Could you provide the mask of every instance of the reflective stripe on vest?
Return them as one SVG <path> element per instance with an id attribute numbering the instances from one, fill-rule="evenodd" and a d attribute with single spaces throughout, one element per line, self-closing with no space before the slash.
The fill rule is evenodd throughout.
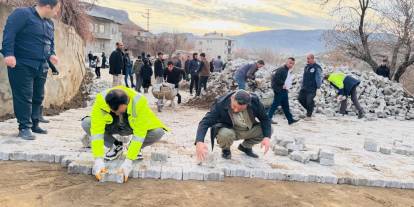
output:
<path id="1" fill-rule="evenodd" d="M 138 136 L 133 136 L 133 137 L 131 141 L 136 141 L 142 143 L 144 143 L 145 138 L 137 137 Z"/>
<path id="2" fill-rule="evenodd" d="M 132 115 L 135 119 L 137 117 L 136 110 L 136 105 L 140 99 L 141 97 L 141 95 L 139 94 L 135 96 L 133 100 L 132 111 Z"/>
<path id="3" fill-rule="evenodd" d="M 97 134 L 99 135 L 95 135 L 91 137 L 91 141 L 98 140 L 103 140 L 104 139 L 104 135 L 102 134 Z"/>

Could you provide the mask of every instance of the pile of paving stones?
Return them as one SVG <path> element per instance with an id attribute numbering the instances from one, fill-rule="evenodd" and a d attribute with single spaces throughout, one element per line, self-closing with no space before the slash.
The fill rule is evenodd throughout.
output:
<path id="1" fill-rule="evenodd" d="M 364 148 L 366 151 L 373 152 L 380 152 L 380 153 L 388 155 L 393 153 L 401 155 L 409 156 L 413 156 L 414 158 L 414 147 L 411 145 L 405 143 L 404 144 L 402 140 L 394 140 L 392 144 L 380 145 L 379 146 L 378 142 L 372 139 L 365 139 L 364 144 Z"/>
<path id="2" fill-rule="evenodd" d="M 313 149 L 306 147 L 305 143 L 303 138 L 291 138 L 283 139 L 275 138 L 274 140 L 273 151 L 275 155 L 280 156 L 288 156 L 291 160 L 299 162 L 306 164 L 311 161 L 320 163 L 322 165 L 327 166 L 331 166 L 335 164 L 334 153 L 327 150 L 321 149 Z"/>
<path id="3" fill-rule="evenodd" d="M 366 113 L 367 119 L 374 120 L 377 118 L 395 118 L 401 120 L 407 120 L 414 119 L 414 98 L 406 94 L 401 84 L 394 82 L 382 77 L 378 76 L 372 72 L 365 72 L 353 71 L 347 68 L 337 68 L 336 71 L 341 71 L 362 81 L 357 90 L 359 101 Z M 219 97 L 229 92 L 237 89 L 237 83 L 233 80 L 233 76 L 236 70 L 249 62 L 240 58 L 228 63 L 226 69 L 221 73 L 212 73 L 209 80 L 207 90 L 199 97 L 194 97 L 189 100 L 187 104 L 192 106 L 205 107 L 210 107 L 213 102 Z M 271 86 L 271 75 L 279 66 L 267 65 L 256 73 L 256 79 L 255 83 L 248 83 L 247 90 L 256 94 L 262 101 L 265 107 L 270 107 L 274 96 Z M 321 96 L 315 98 L 316 104 L 316 113 L 320 113 L 329 116 L 340 116 L 338 113 L 340 105 L 336 100 L 337 94 L 335 89 L 325 81 L 321 88 Z M 298 93 L 300 89 L 302 76 L 300 67 L 294 70 L 300 73 L 294 74 L 292 87 L 289 92 L 291 108 L 293 114 L 302 118 L 306 112 L 297 100 Z M 352 106 L 351 100 L 348 100 L 348 115 L 353 116 L 357 116 L 357 110 Z M 325 68 L 324 73 L 332 70 Z"/>

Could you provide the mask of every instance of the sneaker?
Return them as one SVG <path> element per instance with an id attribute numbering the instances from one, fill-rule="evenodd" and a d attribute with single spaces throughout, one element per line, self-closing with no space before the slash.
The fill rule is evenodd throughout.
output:
<path id="1" fill-rule="evenodd" d="M 31 128 L 33 133 L 42 134 L 46 134 L 48 133 L 47 130 L 45 130 L 41 128 L 40 128 L 38 124 L 34 124 L 32 128 Z"/>
<path id="2" fill-rule="evenodd" d="M 243 152 L 248 156 L 254 158 L 258 158 L 259 156 L 253 152 L 251 148 L 245 148 L 241 143 L 238 147 L 238 151 L 239 150 Z"/>
<path id="3" fill-rule="evenodd" d="M 90 139 L 88 135 L 86 133 L 81 139 L 82 144 L 84 148 L 90 148 Z"/>
<path id="4" fill-rule="evenodd" d="M 296 123 L 300 120 L 297 120 L 293 119 L 292 121 L 287 124 L 291 125 Z"/>
<path id="5" fill-rule="evenodd" d="M 35 140 L 36 138 L 32 133 L 30 129 L 23 129 L 19 130 L 18 138 L 19 137 L 25 140 Z"/>
<path id="6" fill-rule="evenodd" d="M 228 149 L 222 149 L 222 156 L 223 158 L 228 160 L 231 159 L 231 151 Z"/>
<path id="7" fill-rule="evenodd" d="M 140 152 L 137 157 L 137 160 L 143 160 L 144 158 L 142 154 L 142 152 Z"/>
<path id="8" fill-rule="evenodd" d="M 358 113 L 358 119 L 361 119 L 365 117 L 364 111 L 363 113 L 362 111 Z"/>
<path id="9" fill-rule="evenodd" d="M 113 145 L 110 150 L 106 153 L 105 158 L 106 161 L 109 161 L 114 160 L 121 156 L 123 151 L 123 146 L 121 145 Z"/>

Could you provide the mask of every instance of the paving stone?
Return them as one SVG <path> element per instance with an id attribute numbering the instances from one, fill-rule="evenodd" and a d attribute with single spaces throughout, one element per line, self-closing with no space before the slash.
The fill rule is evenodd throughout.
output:
<path id="1" fill-rule="evenodd" d="M 378 152 L 378 143 L 375 141 L 371 139 L 365 139 L 364 144 L 364 149 L 367 151 L 374 152 Z"/>
<path id="2" fill-rule="evenodd" d="M 216 169 L 218 170 L 210 169 L 206 169 L 204 173 L 204 175 L 203 180 L 208 181 L 223 181 L 224 179 L 224 172 L 221 172 L 223 171 Z"/>
<path id="3" fill-rule="evenodd" d="M 319 161 L 320 165 L 328 166 L 332 166 L 336 164 L 335 163 L 334 159 L 319 158 Z"/>
<path id="4" fill-rule="evenodd" d="M 103 174 L 102 179 L 101 178 L 100 182 L 111 182 L 120 183 L 120 184 L 124 183 L 124 178 L 123 174 L 119 173 L 105 173 L 107 174 Z"/>
<path id="5" fill-rule="evenodd" d="M 333 160 L 334 158 L 334 153 L 330 151 L 325 149 L 321 149 L 319 154 L 319 158 L 328 159 Z"/>
<path id="6" fill-rule="evenodd" d="M 55 161 L 55 156 L 51 154 L 39 153 L 37 154 L 26 154 L 26 160 L 29 161 L 45 162 L 54 163 Z"/>
<path id="7" fill-rule="evenodd" d="M 167 162 L 168 156 L 168 154 L 166 150 L 157 150 L 159 151 L 152 152 L 151 155 L 151 160 L 154 161 L 163 162 Z"/>
<path id="8" fill-rule="evenodd" d="M 68 166 L 68 173 L 71 174 L 79 174 L 92 175 L 92 163 L 88 163 L 77 161 L 73 161 L 75 162 L 71 162 Z"/>
<path id="9" fill-rule="evenodd" d="M 289 152 L 297 151 L 301 151 L 304 150 L 305 146 L 302 144 L 290 143 L 286 145 L 286 149 L 287 148 Z"/>
<path id="10" fill-rule="evenodd" d="M 288 145 L 286 144 L 294 143 L 294 139 L 292 138 L 287 138 L 285 139 L 284 139 L 281 141 L 279 143 L 280 146 L 285 147 Z"/>
<path id="11" fill-rule="evenodd" d="M 398 147 L 394 147 L 392 150 L 394 153 L 402 155 L 410 156 L 414 156 L 414 149 L 411 148 L 406 146 L 402 146 Z"/>
<path id="12" fill-rule="evenodd" d="M 300 151 L 295 151 L 293 152 L 289 155 L 289 157 L 290 159 L 296 161 L 300 162 L 305 164 L 309 162 L 311 157 L 310 155 Z"/>
<path id="13" fill-rule="evenodd" d="M 391 154 L 392 150 L 391 148 L 387 147 L 380 147 L 379 151 L 383 154 L 387 154 L 387 155 Z"/>
<path id="14" fill-rule="evenodd" d="M 251 177 L 251 171 L 247 168 L 243 166 L 237 165 L 230 165 L 222 168 L 223 172 L 224 172 L 225 176 L 230 177 Z"/>
<path id="15" fill-rule="evenodd" d="M 317 161 L 319 160 L 319 156 L 320 150 L 318 149 L 319 150 L 305 151 L 304 153 L 310 156 L 310 160 L 313 161 Z"/>
<path id="16" fill-rule="evenodd" d="M 180 167 L 172 167 L 162 166 L 161 171 L 161 179 L 168 179 L 179 180 L 183 180 L 183 169 Z"/>
<path id="17" fill-rule="evenodd" d="M 204 170 L 203 168 L 198 166 L 193 166 L 195 167 L 183 168 L 183 180 L 197 180 L 201 181 L 204 180 Z"/>
<path id="18" fill-rule="evenodd" d="M 14 152 L 10 153 L 9 158 L 10 160 L 15 161 L 27 160 L 26 155 L 27 157 L 26 153 L 19 151 L 18 152 Z"/>
<path id="19" fill-rule="evenodd" d="M 68 166 L 73 160 L 75 160 L 75 157 L 71 156 L 64 156 L 61 161 L 61 166 L 65 167 L 69 167 Z"/>
<path id="20" fill-rule="evenodd" d="M 161 172 L 162 170 L 160 164 L 159 166 L 157 165 L 153 166 L 155 165 L 150 165 L 146 170 L 142 172 L 143 174 L 142 173 L 142 178 L 147 179 L 160 179 L 161 177 Z"/>
<path id="21" fill-rule="evenodd" d="M 251 177 L 253 178 L 268 179 L 268 171 L 265 169 L 254 169 L 256 170 L 252 170 L 251 173 Z"/>
<path id="22" fill-rule="evenodd" d="M 284 147 L 278 145 L 274 145 L 273 147 L 273 151 L 275 155 L 284 156 L 288 156 L 289 154 L 288 149 Z"/>
<path id="23" fill-rule="evenodd" d="M 6 152 L 0 152 L 0 160 L 9 160 L 10 158 L 10 153 Z"/>

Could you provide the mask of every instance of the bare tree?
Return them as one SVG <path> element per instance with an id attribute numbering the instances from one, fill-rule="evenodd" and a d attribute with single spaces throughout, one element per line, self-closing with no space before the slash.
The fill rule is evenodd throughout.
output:
<path id="1" fill-rule="evenodd" d="M 150 49 L 153 54 L 155 54 L 159 52 L 162 52 L 166 54 L 170 57 L 178 50 L 182 49 L 183 50 L 187 49 L 189 46 L 189 44 L 187 44 L 187 39 L 185 35 L 173 33 L 172 34 L 166 33 L 162 33 L 164 34 L 161 34 L 157 37 L 153 38 L 150 43 Z"/>
<path id="2" fill-rule="evenodd" d="M 392 79 L 398 82 L 409 66 L 414 65 L 414 57 L 411 49 L 414 37 L 413 28 L 414 30 L 414 0 L 393 0 L 389 1 L 369 0 L 355 0 L 351 1 L 341 0 L 323 0 L 322 5 L 334 4 L 334 8 L 332 12 L 340 16 L 340 23 L 336 25 L 334 29 L 326 34 L 328 44 L 335 47 L 345 52 L 348 56 L 359 59 L 365 62 L 375 71 L 378 66 L 378 60 L 386 58 L 391 60 L 389 65 L 392 75 Z"/>

